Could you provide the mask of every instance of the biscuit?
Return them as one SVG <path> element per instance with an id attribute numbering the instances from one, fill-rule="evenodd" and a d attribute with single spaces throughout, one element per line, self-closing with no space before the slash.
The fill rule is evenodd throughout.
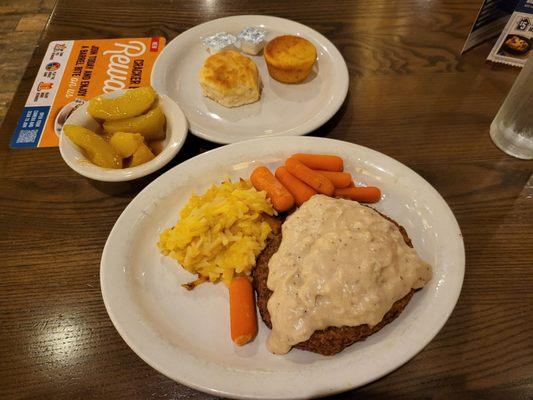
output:
<path id="1" fill-rule="evenodd" d="M 203 95 L 210 98 L 224 106 L 229 107 L 235 107 L 259 101 L 261 88 L 261 81 L 256 64 L 249 58 L 235 51 L 224 51 L 209 56 L 205 61 L 199 73 L 199 79 Z"/>

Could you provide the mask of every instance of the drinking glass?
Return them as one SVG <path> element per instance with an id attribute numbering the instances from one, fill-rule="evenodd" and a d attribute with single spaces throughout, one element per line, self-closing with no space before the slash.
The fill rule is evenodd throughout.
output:
<path id="1" fill-rule="evenodd" d="M 531 54 L 516 80 L 493 121 L 490 127 L 490 135 L 496 146 L 506 153 L 512 156 L 523 159 L 533 159 L 533 54 Z"/>

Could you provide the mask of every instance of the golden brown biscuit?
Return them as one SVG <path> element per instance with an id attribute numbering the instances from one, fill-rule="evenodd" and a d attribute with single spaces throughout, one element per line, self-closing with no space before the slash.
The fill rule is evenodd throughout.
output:
<path id="1" fill-rule="evenodd" d="M 275 38 L 268 43 L 264 50 L 264 57 L 271 77 L 281 82 L 288 83 L 296 83 L 301 82 L 307 78 L 317 57 L 316 48 L 312 43 L 302 37 L 290 35 L 284 35 Z"/>
<path id="2" fill-rule="evenodd" d="M 203 95 L 210 98 L 227 107 L 234 107 L 255 102 L 260 99 L 260 90 L 261 82 L 256 64 L 249 58 L 235 51 L 224 51 L 212 55 L 206 59 L 199 73 L 199 78 Z"/>

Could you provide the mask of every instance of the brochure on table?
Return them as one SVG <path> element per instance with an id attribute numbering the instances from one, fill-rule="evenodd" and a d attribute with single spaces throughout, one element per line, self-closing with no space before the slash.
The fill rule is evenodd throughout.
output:
<path id="1" fill-rule="evenodd" d="M 484 0 L 479 12 L 462 50 L 462 53 L 495 36 L 499 36 L 487 59 L 491 61 L 521 67 L 526 62 L 533 45 L 533 0 Z"/>
<path id="2" fill-rule="evenodd" d="M 491 61 L 502 63 L 514 66 L 522 67 L 528 59 L 533 43 L 533 0 L 521 0 L 513 13 L 509 19 L 504 29 L 490 53 L 487 59 Z"/>
<path id="3" fill-rule="evenodd" d="M 135 38 L 55 41 L 50 43 L 31 90 L 11 141 L 11 148 L 34 148 L 58 146 L 61 129 L 68 116 L 80 105 L 89 99 L 97 95 L 121 89 L 133 88 L 150 84 L 150 73 L 155 61 L 165 44 L 165 37 L 153 37 L 151 38 Z"/>

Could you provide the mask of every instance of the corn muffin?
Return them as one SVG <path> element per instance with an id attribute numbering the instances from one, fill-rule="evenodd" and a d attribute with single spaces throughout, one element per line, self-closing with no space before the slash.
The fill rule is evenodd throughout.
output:
<path id="1" fill-rule="evenodd" d="M 271 40 L 266 46 L 264 50 L 264 56 L 270 76 L 276 80 L 285 83 L 298 83 L 304 81 L 308 76 L 317 58 L 317 54 L 315 46 L 309 41 L 299 36 L 287 35 L 283 35 Z"/>

